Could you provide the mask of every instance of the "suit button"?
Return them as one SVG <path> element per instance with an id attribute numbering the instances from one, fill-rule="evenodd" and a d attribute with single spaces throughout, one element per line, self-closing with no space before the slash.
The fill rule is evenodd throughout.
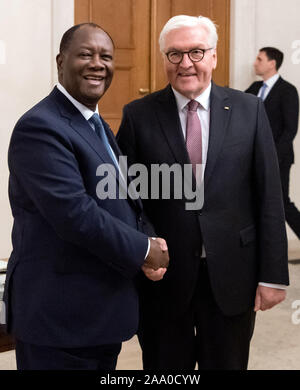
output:
<path id="1" fill-rule="evenodd" d="M 138 218 L 138 222 L 142 222 L 142 217 L 140 215 Z"/>
<path id="2" fill-rule="evenodd" d="M 201 208 L 198 212 L 198 216 L 202 216 L 203 214 L 202 209 Z"/>

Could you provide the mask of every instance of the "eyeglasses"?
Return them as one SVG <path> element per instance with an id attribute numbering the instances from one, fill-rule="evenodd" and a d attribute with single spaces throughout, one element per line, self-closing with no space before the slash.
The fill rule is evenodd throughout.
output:
<path id="1" fill-rule="evenodd" d="M 197 48 L 198 49 L 193 49 L 189 51 L 177 51 L 173 50 L 168 52 L 169 53 L 165 53 L 169 61 L 173 64 L 180 64 L 183 59 L 184 54 L 187 54 L 189 58 L 192 62 L 200 62 L 204 57 L 206 51 L 211 50 L 214 48 L 203 49 Z"/>

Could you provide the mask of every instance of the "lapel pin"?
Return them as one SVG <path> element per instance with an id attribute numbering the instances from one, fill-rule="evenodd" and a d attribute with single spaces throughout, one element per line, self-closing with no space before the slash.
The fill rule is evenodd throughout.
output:
<path id="1" fill-rule="evenodd" d="M 226 106 L 223 108 L 226 110 L 230 110 L 230 107 Z"/>

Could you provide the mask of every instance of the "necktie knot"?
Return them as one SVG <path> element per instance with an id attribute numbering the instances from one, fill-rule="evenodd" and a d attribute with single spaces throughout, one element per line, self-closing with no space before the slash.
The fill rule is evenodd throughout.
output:
<path id="1" fill-rule="evenodd" d="M 93 124 L 94 126 L 95 131 L 98 136 L 105 142 L 106 135 L 105 132 L 103 125 L 100 118 L 99 114 L 95 113 L 94 113 L 92 117 L 89 120 L 89 122 Z"/>
<path id="2" fill-rule="evenodd" d="M 96 113 L 94 113 L 92 117 L 89 120 L 95 127 L 100 126 L 101 128 L 101 121 L 99 115 Z"/>
<path id="3" fill-rule="evenodd" d="M 199 104 L 196 100 L 191 100 L 188 104 L 188 111 L 197 111 Z"/>
<path id="4" fill-rule="evenodd" d="M 267 84 L 265 83 L 263 83 L 262 88 L 263 91 L 267 88 Z"/>
<path id="5" fill-rule="evenodd" d="M 116 158 L 113 152 L 109 141 L 105 131 L 104 126 L 100 117 L 98 113 L 94 113 L 92 117 L 88 121 L 93 124 L 95 132 L 103 142 L 104 146 L 108 153 L 111 159 L 114 163 L 117 167 L 118 166 Z"/>

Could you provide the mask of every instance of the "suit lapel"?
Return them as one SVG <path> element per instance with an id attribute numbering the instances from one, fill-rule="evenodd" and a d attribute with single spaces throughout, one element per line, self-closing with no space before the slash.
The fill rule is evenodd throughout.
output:
<path id="1" fill-rule="evenodd" d="M 282 80 L 282 79 L 283 78 L 279 77 L 275 84 L 273 86 L 269 93 L 264 101 L 264 104 L 266 105 L 270 104 L 269 103 L 277 93 L 281 86 Z"/>
<path id="2" fill-rule="evenodd" d="M 107 123 L 102 119 L 106 133 L 107 136 L 111 146 L 118 160 L 121 155 L 122 157 L 122 153 L 116 141 L 112 131 Z M 143 209 L 142 203 L 140 198 L 133 200 L 129 195 L 128 200 L 136 207 L 141 210 Z M 127 188 L 124 188 L 124 182 L 123 180 L 119 180 L 119 185 L 122 186 L 125 191 L 126 192 L 131 181 L 129 175 L 128 177 L 128 172 L 124 172 L 125 175 L 126 173 L 127 179 L 127 184 L 128 182 Z"/>
<path id="3" fill-rule="evenodd" d="M 115 176 L 115 172 L 113 168 L 112 164 L 110 164 L 111 158 L 105 147 L 95 132 L 87 122 L 86 120 L 73 104 L 55 87 L 51 94 L 55 99 L 58 103 L 58 107 L 60 112 L 62 116 L 67 118 L 70 122 L 70 126 L 82 137 L 97 154 L 104 164 L 109 164 L 108 168 L 113 176 Z M 121 153 L 108 125 L 105 121 L 103 121 L 106 133 L 108 137 L 110 143 L 116 155 L 117 160 Z M 142 205 L 140 200 L 135 201 L 129 197 L 130 202 L 139 209 L 142 209 Z M 119 179 L 117 174 L 116 178 L 119 185 Z"/>
<path id="4" fill-rule="evenodd" d="M 175 97 L 172 90 L 170 86 L 169 86 L 163 90 L 161 94 L 156 101 L 156 112 L 163 132 L 171 150 L 175 158 L 178 163 L 189 164 L 190 162 L 185 143 L 178 113 L 178 111 Z"/>
<path id="5" fill-rule="evenodd" d="M 98 155 L 104 163 L 108 163 L 111 159 L 106 149 L 95 132 L 88 123 L 76 107 L 55 87 L 52 93 L 54 97 L 58 104 L 58 108 L 62 116 L 68 119 L 71 127 L 75 131 L 81 136 Z"/>
<path id="6" fill-rule="evenodd" d="M 207 159 L 204 177 L 204 181 L 205 189 L 208 184 L 217 160 L 222 147 L 223 142 L 225 137 L 228 124 L 231 113 L 232 107 L 228 96 L 224 89 L 213 84 L 212 85 L 210 108 L 210 120 L 209 139 Z"/>
<path id="7" fill-rule="evenodd" d="M 257 96 L 261 87 L 262 87 L 263 83 L 263 81 L 260 81 L 255 84 L 254 94 Z"/>
<path id="8" fill-rule="evenodd" d="M 122 154 L 120 149 L 119 148 L 112 131 L 110 127 L 107 122 L 104 121 L 101 117 L 103 125 L 110 144 L 117 158 L 118 159 Z"/>
<path id="9" fill-rule="evenodd" d="M 227 94 L 223 88 L 216 86 L 213 82 L 211 93 L 210 116 L 209 142 L 207 159 L 204 178 L 205 187 L 208 183 L 222 147 L 232 108 Z M 186 147 L 180 123 L 175 97 L 170 86 L 168 86 L 162 93 L 157 100 L 157 107 L 156 111 L 161 125 L 162 130 L 177 162 L 181 164 L 190 164 L 190 161 Z"/>

